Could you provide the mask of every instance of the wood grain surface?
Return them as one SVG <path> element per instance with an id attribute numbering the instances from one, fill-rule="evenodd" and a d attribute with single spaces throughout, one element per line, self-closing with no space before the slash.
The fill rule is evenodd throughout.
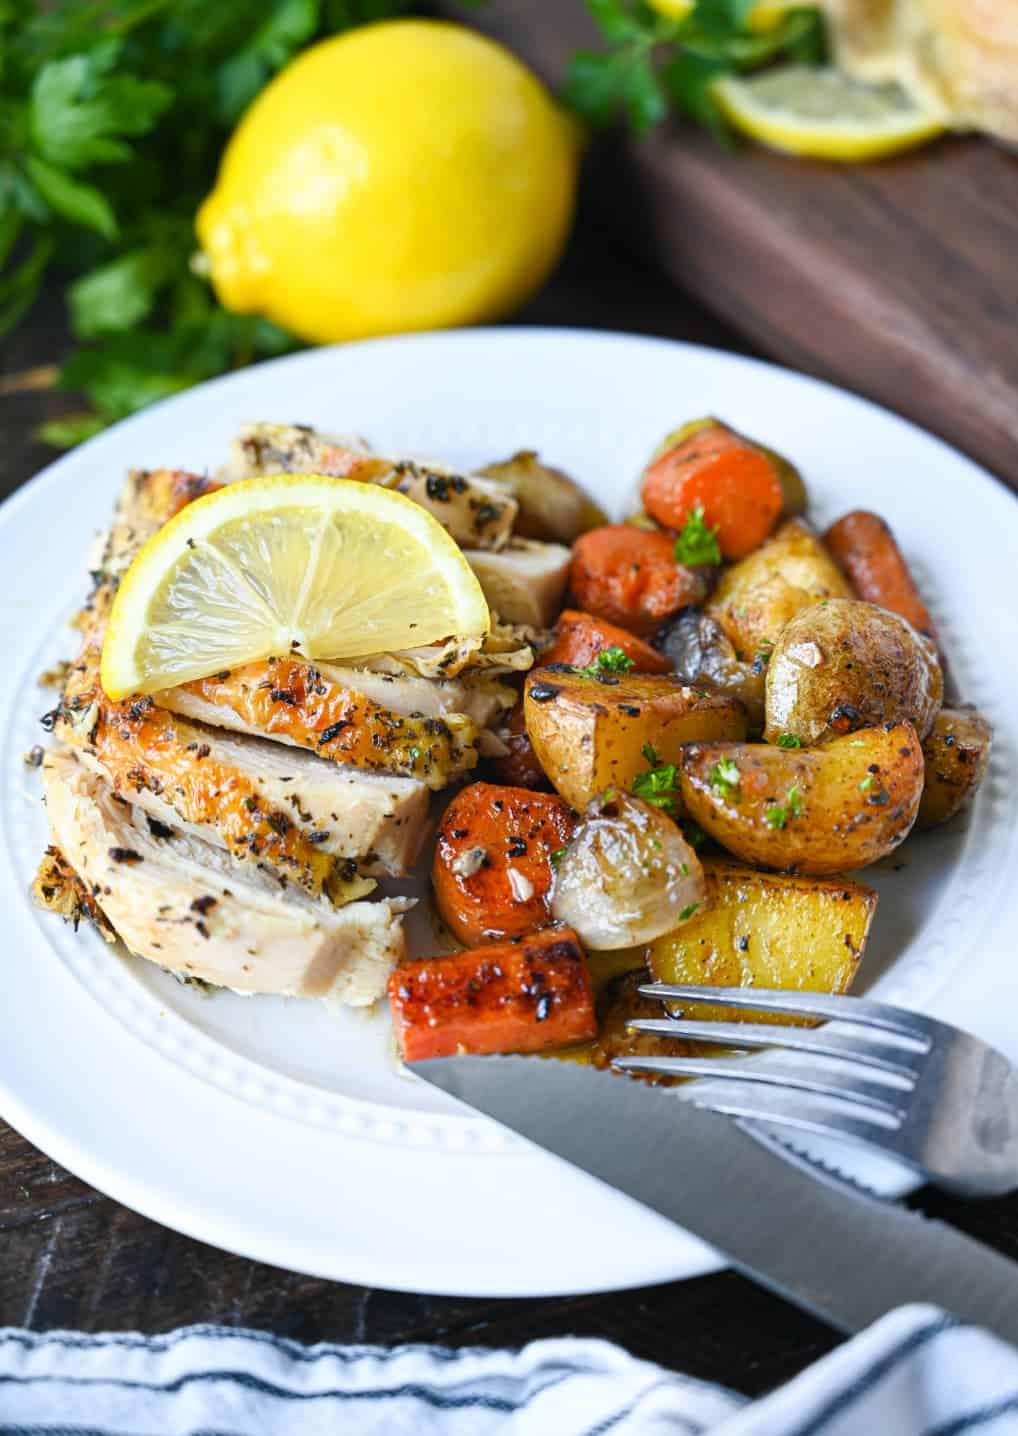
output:
<path id="1" fill-rule="evenodd" d="M 573 1333 L 615 1340 L 639 1356 L 754 1395 L 769 1390 L 836 1345 L 830 1330 L 730 1272 L 658 1287 L 567 1299 L 477 1300 L 407 1295 L 307 1278 L 222 1252 L 167 1230 L 101 1195 L 48 1159 L 0 1120 L 0 1325 L 162 1332 L 180 1324 L 207 1321 L 267 1329 L 310 1342 L 321 1340 L 391 1343 L 422 1340 L 452 1344 L 520 1345 L 535 1338 Z M 597 195 L 590 196 L 565 265 L 544 294 L 520 318 L 523 322 L 600 327 L 659 334 L 746 351 L 747 345 L 698 304 L 611 245 L 599 224 Z M 0 398 L 0 493 L 8 494 L 53 456 L 31 436 L 35 424 L 75 405 L 74 397 L 42 392 Z M 0 352 L 0 373 L 9 374 L 58 359 L 68 343 L 59 298 L 53 293 Z M 928 1193 L 922 1204 L 1018 1258 L 1018 1199 L 965 1206 Z"/>
<path id="2" fill-rule="evenodd" d="M 1018 157 L 979 139 L 952 138 L 886 162 L 849 166 L 802 161 L 749 146 L 730 152 L 691 125 L 667 123 L 642 142 L 598 142 L 591 157 L 606 218 L 626 244 L 650 260 L 772 357 L 876 399 L 957 444 L 1018 490 Z M 598 43 L 580 0 L 491 0 L 470 19 L 514 47 L 553 83 L 561 77 L 566 58 L 578 46 Z"/>

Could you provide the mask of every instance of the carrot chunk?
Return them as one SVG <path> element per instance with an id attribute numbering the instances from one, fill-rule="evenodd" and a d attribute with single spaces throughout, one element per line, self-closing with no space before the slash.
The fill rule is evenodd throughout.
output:
<path id="1" fill-rule="evenodd" d="M 564 663 L 577 667 L 586 667 L 594 663 L 600 653 L 610 648 L 618 648 L 631 660 L 635 671 L 645 673 L 663 673 L 672 671 L 672 665 L 666 657 L 639 638 L 603 618 L 574 610 L 564 610 L 558 619 L 553 643 L 541 656 L 541 664 Z"/>
<path id="2" fill-rule="evenodd" d="M 658 522 L 679 532 L 698 509 L 702 511 L 703 523 L 716 530 L 721 552 L 726 559 L 739 559 L 760 545 L 768 537 L 782 510 L 784 500 L 781 483 L 774 463 L 765 452 L 718 421 L 700 427 L 659 456 L 645 470 L 642 486 L 643 507 Z"/>
<path id="3" fill-rule="evenodd" d="M 439 828 L 432 874 L 435 899 L 439 914 L 458 940 L 469 946 L 520 936 L 551 922 L 549 898 L 553 875 L 551 855 L 570 841 L 576 820 L 567 804 L 556 795 L 492 784 L 476 783 L 462 789 L 445 810 Z"/>
<path id="4" fill-rule="evenodd" d="M 572 929 L 552 928 L 531 935 L 516 943 L 503 943 L 451 955 L 405 961 L 391 974 L 388 991 L 395 1029 L 405 1059 L 410 1062 L 468 1053 L 533 1052 L 590 1039 L 596 1035 L 595 1007 L 586 957 Z"/>
<path id="5" fill-rule="evenodd" d="M 835 522 L 824 535 L 824 541 L 859 597 L 898 614 L 931 639 L 937 639 L 933 621 L 922 599 L 892 532 L 884 520 L 876 514 L 868 511 L 853 511 Z"/>
<path id="6" fill-rule="evenodd" d="M 674 541 L 668 534 L 644 530 L 628 525 L 614 525 L 595 529 L 575 541 L 569 584 L 582 610 L 644 636 L 681 608 L 702 603 L 709 587 L 705 572 L 678 564 L 674 556 Z"/>

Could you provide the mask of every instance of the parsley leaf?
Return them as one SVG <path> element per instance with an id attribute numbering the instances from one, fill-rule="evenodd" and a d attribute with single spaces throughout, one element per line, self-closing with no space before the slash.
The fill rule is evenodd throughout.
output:
<path id="1" fill-rule="evenodd" d="M 675 541 L 674 553 L 677 562 L 688 567 L 694 567 L 721 564 L 722 556 L 718 538 L 718 526 L 708 527 L 705 522 L 703 506 L 699 505 L 694 508 Z"/>
<path id="2" fill-rule="evenodd" d="M 608 125 L 623 115 L 636 135 L 643 135 L 663 118 L 670 102 L 677 110 L 711 129 L 720 140 L 730 144 L 730 133 L 711 89 L 721 75 L 757 67 L 780 55 L 805 64 L 822 64 L 826 55 L 825 30 L 820 12 L 813 6 L 794 6 L 764 29 L 750 24 L 755 0 L 697 0 L 681 18 L 664 15 L 644 0 L 585 0 L 606 45 L 603 50 L 578 52 L 571 61 L 563 93 L 564 101 L 595 126 Z"/>
<path id="3" fill-rule="evenodd" d="M 635 796 L 670 813 L 675 813 L 678 793 L 678 781 L 676 764 L 665 764 L 656 766 L 647 771 L 636 775 L 633 781 L 632 791 Z"/>
<path id="4" fill-rule="evenodd" d="M 788 791 L 784 805 L 774 805 L 767 808 L 764 814 L 764 818 L 769 827 L 773 829 L 783 829 L 790 817 L 798 818 L 801 814 L 801 802 L 800 791 L 797 785 L 793 785 Z"/>
<path id="5" fill-rule="evenodd" d="M 777 739 L 777 746 L 782 749 L 789 750 L 801 748 L 801 740 L 795 735 L 788 732 L 782 732 Z"/>
<path id="6" fill-rule="evenodd" d="M 578 668 L 577 672 L 585 676 L 596 678 L 606 674 L 625 673 L 631 670 L 635 665 L 634 660 L 628 656 L 620 646 L 613 645 L 605 649 L 602 649 L 592 663 L 584 667 Z"/>
<path id="7" fill-rule="evenodd" d="M 131 158 L 132 151 L 125 138 L 145 134 L 172 102 L 172 88 L 158 81 L 140 79 L 131 74 L 111 74 L 120 57 L 122 46 L 115 40 L 99 44 L 89 52 L 51 61 L 40 68 L 32 87 L 28 113 L 29 134 L 37 155 L 62 169 L 76 171 L 93 164 L 121 163 Z"/>
<path id="8" fill-rule="evenodd" d="M 733 759 L 721 758 L 710 769 L 709 782 L 711 789 L 721 798 L 738 802 L 741 795 L 740 785 L 741 777 L 740 770 Z"/>
<path id="9" fill-rule="evenodd" d="M 678 915 L 678 922 L 684 922 L 693 916 L 700 906 L 699 902 L 693 902 L 683 908 Z"/>

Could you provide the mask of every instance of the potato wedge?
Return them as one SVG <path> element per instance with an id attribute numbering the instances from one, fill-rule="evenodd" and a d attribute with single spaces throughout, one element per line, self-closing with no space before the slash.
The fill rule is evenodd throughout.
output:
<path id="1" fill-rule="evenodd" d="M 851 587 L 808 524 L 796 517 L 783 523 L 765 544 L 725 571 L 705 611 L 719 624 L 734 646 L 738 658 L 759 664 L 761 671 L 785 624 L 802 609 L 830 597 L 852 597 Z"/>
<path id="2" fill-rule="evenodd" d="M 703 859 L 707 898 L 705 908 L 677 930 L 656 940 L 648 949 L 648 965 L 654 980 L 673 983 L 771 988 L 838 993 L 848 990 L 857 972 L 878 899 L 874 890 L 847 879 L 827 879 L 760 872 L 724 859 Z M 792 1021 L 723 1006 L 696 1005 L 688 1015 L 709 1020 Z"/>
<path id="3" fill-rule="evenodd" d="M 920 802 L 925 772 L 921 746 L 913 726 L 906 722 L 861 730 L 813 749 L 784 749 L 766 744 L 691 743 L 681 751 L 680 792 L 687 813 L 731 853 L 748 862 L 775 869 L 817 875 L 837 873 L 864 867 L 889 853 L 904 839 L 913 825 Z"/>
<path id="4" fill-rule="evenodd" d="M 477 472 L 494 480 L 509 493 L 519 506 L 513 533 L 520 537 L 571 544 L 581 533 L 609 522 L 606 515 L 576 481 L 557 468 L 541 463 L 536 452 L 524 450 L 516 453 L 506 460 L 490 463 Z"/>
<path id="5" fill-rule="evenodd" d="M 799 613 L 785 626 L 772 653 L 767 667 L 765 740 L 773 743 L 787 733 L 804 745 L 816 744 L 838 734 L 879 723 L 909 721 L 923 740 L 930 730 L 943 699 L 943 675 L 935 645 L 897 614 L 860 600 L 834 598 Z"/>
<path id="6" fill-rule="evenodd" d="M 942 708 L 923 744 L 925 768 L 925 784 L 916 822 L 917 829 L 932 829 L 955 816 L 974 795 L 983 780 L 988 764 L 992 739 L 992 729 L 986 719 L 974 709 Z"/>
<path id="7" fill-rule="evenodd" d="M 524 703 L 525 726 L 540 764 L 559 793 L 578 811 L 582 811 L 594 796 L 613 786 L 629 790 L 636 776 L 649 766 L 643 750 L 649 744 L 663 763 L 675 762 L 682 744 L 698 739 L 734 739 L 746 736 L 746 712 L 736 700 L 690 687 L 670 675 L 605 674 L 596 679 L 564 665 L 532 670 L 527 679 Z"/>

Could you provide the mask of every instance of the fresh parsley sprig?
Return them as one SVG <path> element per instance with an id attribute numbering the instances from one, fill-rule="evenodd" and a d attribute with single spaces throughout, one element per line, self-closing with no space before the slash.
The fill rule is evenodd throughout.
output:
<path id="1" fill-rule="evenodd" d="M 635 134 L 644 135 L 673 107 L 727 140 L 729 131 L 711 89 L 725 73 L 750 69 L 780 56 L 803 63 L 821 63 L 827 53 L 821 12 L 809 4 L 788 9 L 770 28 L 756 28 L 749 23 L 755 0 L 696 0 L 687 14 L 673 19 L 660 13 L 644 0 L 585 0 L 605 42 L 603 50 L 578 52 L 571 61 L 564 90 L 564 100 L 590 123 L 601 127 L 624 116 Z"/>
<path id="2" fill-rule="evenodd" d="M 413 10 L 412 0 L 233 0 L 219 5 L 203 0 L 28 0 L 0 6 L 0 336 L 27 315 L 49 275 L 65 282 L 72 333 L 81 346 L 49 376 L 59 387 L 84 393 L 91 408 L 43 427 L 43 438 L 68 446 L 150 402 L 237 365 L 296 347 L 293 338 L 258 317 L 232 315 L 218 305 L 205 281 L 193 271 L 195 212 L 213 183 L 221 152 L 238 117 L 272 75 L 311 40 L 361 23 Z"/>

